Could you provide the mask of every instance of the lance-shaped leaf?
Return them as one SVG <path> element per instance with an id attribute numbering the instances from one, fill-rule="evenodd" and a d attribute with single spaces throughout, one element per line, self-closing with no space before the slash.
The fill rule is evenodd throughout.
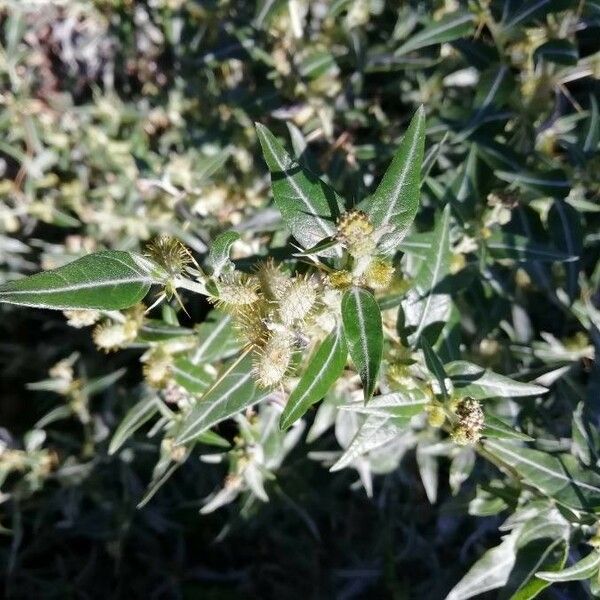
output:
<path id="1" fill-rule="evenodd" d="M 383 349 L 383 334 L 381 313 L 377 302 L 371 293 L 366 290 L 358 288 L 353 288 L 344 293 L 341 306 L 344 331 L 349 353 L 359 373 L 363 386 L 365 402 L 370 399 L 375 389 L 381 362 Z"/>
<path id="2" fill-rule="evenodd" d="M 550 509 L 544 514 L 528 520 L 520 530 L 516 560 L 507 582 L 499 592 L 497 600 L 527 600 L 534 598 L 551 583 L 537 577 L 536 572 L 543 570 L 552 571 L 559 570 L 563 567 L 568 551 L 567 543 L 569 527 L 565 519 L 561 517 L 556 509 Z"/>
<path id="3" fill-rule="evenodd" d="M 21 279 L 8 282 L 0 286 L 0 301 L 25 306 L 54 309 L 85 309 L 116 310 L 130 307 L 144 298 L 152 284 L 160 281 L 159 268 L 149 260 L 136 254 L 120 251 L 101 251 L 83 257 L 56 269 L 40 273 Z"/>
<path id="4" fill-rule="evenodd" d="M 516 547 L 518 532 L 514 531 L 503 540 L 500 545 L 487 551 L 471 568 L 447 596 L 445 600 L 466 600 L 480 595 L 487 591 L 503 587 L 507 582 L 516 560 Z"/>
<path id="5" fill-rule="evenodd" d="M 414 327 L 414 331 L 409 339 L 416 344 L 425 330 L 435 323 L 442 323 L 446 321 L 451 307 L 451 300 L 449 296 L 436 290 L 442 280 L 449 275 L 451 256 L 449 231 L 450 215 L 450 207 L 447 205 L 433 232 L 432 244 L 415 278 L 413 287 L 408 292 L 404 306 L 406 317 L 406 325 Z"/>
<path id="6" fill-rule="evenodd" d="M 578 257 L 582 254 L 584 236 L 580 218 L 577 210 L 562 200 L 555 200 L 548 214 L 548 225 L 553 238 L 557 246 L 567 254 L 574 257 Z M 566 274 L 566 290 L 571 301 L 574 301 L 579 292 L 579 271 L 580 265 L 578 259 L 564 266 Z"/>
<path id="7" fill-rule="evenodd" d="M 420 343 L 424 356 L 425 362 L 429 371 L 433 374 L 438 382 L 440 391 L 445 399 L 447 396 L 446 382 L 447 376 L 443 364 L 435 351 L 426 338 L 422 337 Z"/>
<path id="8" fill-rule="evenodd" d="M 346 410 L 362 414 L 379 416 L 394 417 L 409 419 L 414 416 L 422 412 L 430 398 L 427 394 L 420 389 L 416 388 L 415 389 L 389 393 L 373 397 L 367 405 L 359 402 L 348 404 L 344 404 L 339 407 L 342 410 Z"/>
<path id="9" fill-rule="evenodd" d="M 206 391 L 211 385 L 213 378 L 207 371 L 204 365 L 199 365 L 192 363 L 187 357 L 179 357 L 172 365 L 171 370 L 173 377 L 177 383 L 192 394 L 200 394 Z"/>
<path id="10" fill-rule="evenodd" d="M 359 457 L 390 442 L 403 431 L 408 423 L 408 419 L 372 415 L 367 418 L 354 437 L 345 452 L 335 464 L 330 469 L 332 472 L 340 470 L 346 467 Z"/>
<path id="11" fill-rule="evenodd" d="M 405 236 L 415 217 L 419 206 L 419 192 L 424 149 L 425 129 L 425 112 L 421 106 L 412 119 L 398 150 L 375 192 L 366 200 L 364 207 L 375 227 L 390 227 L 391 231 L 382 236 L 379 246 L 382 252 L 395 252 L 398 244 Z"/>
<path id="12" fill-rule="evenodd" d="M 399 48 L 395 51 L 395 55 L 402 55 L 415 50 L 433 45 L 451 41 L 468 35 L 473 29 L 473 16 L 468 12 L 463 12 L 459 11 L 447 15 L 438 21 L 430 24 L 416 34 L 412 36 Z"/>
<path id="13" fill-rule="evenodd" d="M 482 431 L 482 435 L 487 438 L 527 441 L 534 441 L 534 439 L 529 436 L 518 431 L 510 424 L 505 422 L 494 415 L 484 410 L 485 414 L 485 425 Z"/>
<path id="14" fill-rule="evenodd" d="M 111 440 L 108 451 L 111 455 L 118 451 L 127 440 L 130 437 L 159 411 L 159 405 L 160 401 L 155 397 L 146 397 L 135 404 L 127 413 L 117 428 Z"/>
<path id="15" fill-rule="evenodd" d="M 340 196 L 322 181 L 293 160 L 267 128 L 259 123 L 255 125 L 265 160 L 271 173 L 272 189 L 275 202 L 289 230 L 304 248 L 311 248 L 324 238 L 333 236 L 336 231 L 335 222 L 344 203 Z"/>
<path id="16" fill-rule="evenodd" d="M 240 238 L 240 234 L 235 231 L 226 231 L 217 237 L 210 247 L 209 255 L 206 262 L 213 277 L 218 277 L 227 266 L 232 264 L 230 260 L 230 254 L 231 246 Z"/>
<path id="17" fill-rule="evenodd" d="M 600 567 L 600 552 L 594 550 L 588 555 L 568 568 L 558 571 L 540 571 L 536 573 L 537 577 L 549 582 L 562 582 L 586 580 L 589 579 L 597 573 Z"/>
<path id="18" fill-rule="evenodd" d="M 280 419 L 280 427 L 285 430 L 305 414 L 312 405 L 322 399 L 340 375 L 346 364 L 348 350 L 343 331 L 341 327 L 336 327 L 320 345 L 310 360 L 306 369 L 296 387 L 290 395 Z"/>
<path id="19" fill-rule="evenodd" d="M 546 393 L 548 389 L 535 384 L 520 382 L 498 374 L 466 361 L 454 361 L 445 366 L 446 372 L 453 382 L 456 393 L 479 400 L 494 397 L 519 397 L 536 395 Z"/>
<path id="20" fill-rule="evenodd" d="M 564 454 L 556 455 L 551 455 L 541 451 L 513 445 L 509 443 L 495 440 L 486 440 L 484 444 L 486 449 L 503 462 L 514 469 L 526 482 L 565 506 L 578 510 L 594 511 L 600 506 L 600 474 L 589 468 L 582 468 L 573 456 Z"/>
<path id="21" fill-rule="evenodd" d="M 196 438 L 201 434 L 216 424 L 253 405 L 268 395 L 268 393 L 257 388 L 253 379 L 252 362 L 249 355 L 243 355 L 232 364 L 228 366 L 225 371 L 197 403 L 187 416 L 182 424 L 176 439 L 176 444 L 183 444 Z"/>
<path id="22" fill-rule="evenodd" d="M 489 251 L 491 256 L 497 259 L 509 259 L 519 261 L 528 261 L 533 260 L 545 262 L 568 262 L 577 260 L 577 250 L 574 245 L 572 250 L 566 251 L 543 244 L 535 242 L 524 236 L 516 235 L 508 233 L 498 232 L 490 237 L 485 243 Z"/>
<path id="23" fill-rule="evenodd" d="M 232 319 L 230 315 L 224 314 L 216 310 L 212 310 L 209 314 L 204 322 L 199 325 L 196 329 L 199 342 L 197 347 L 194 351 L 191 360 L 195 364 L 199 364 L 202 362 L 211 362 L 231 355 L 239 350 L 240 344 L 238 338 L 234 335 Z"/>

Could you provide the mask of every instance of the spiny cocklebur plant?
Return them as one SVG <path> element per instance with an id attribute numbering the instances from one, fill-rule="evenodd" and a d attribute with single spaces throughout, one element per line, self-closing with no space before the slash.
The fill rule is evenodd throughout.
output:
<path id="1" fill-rule="evenodd" d="M 309 421 L 308 441 L 314 440 L 333 425 L 342 451 L 311 454 L 333 471 L 354 468 L 367 493 L 372 493 L 372 475 L 396 470 L 407 451 L 415 450 L 417 467 L 429 500 L 437 500 L 439 458 L 450 459 L 450 487 L 457 495 L 473 471 L 482 482 L 468 504 L 472 515 L 490 515 L 510 510 L 501 544 L 484 555 L 450 593 L 449 598 L 466 598 L 501 586 L 518 597 L 533 597 L 554 581 L 586 580 L 597 591 L 600 561 L 596 546 L 596 511 L 600 505 L 600 479 L 595 466 L 594 432 L 580 407 L 573 421 L 574 444 L 529 435 L 538 432 L 549 387 L 556 396 L 562 375 L 580 359 L 594 354 L 587 339 L 576 340 L 569 349 L 550 336 L 532 347 L 521 345 L 510 322 L 501 323 L 515 355 L 524 354 L 521 362 L 499 356 L 505 348 L 497 338 L 483 337 L 477 353 L 463 342 L 463 331 L 479 327 L 465 311 L 465 287 L 494 312 L 491 290 L 500 303 L 510 302 L 527 283 L 518 261 L 540 268 L 540 261 L 568 265 L 579 257 L 560 247 L 531 243 L 503 230 L 495 201 L 485 213 L 466 221 L 462 204 L 450 194 L 431 194 L 427 207 L 434 225 L 428 232 L 413 229 L 425 165 L 436 161 L 436 147 L 425 156 L 425 111 L 421 107 L 412 119 L 391 164 L 373 193 L 354 205 L 288 155 L 276 137 L 263 125 L 257 125 L 258 138 L 271 175 L 273 198 L 294 241 L 252 259 L 232 260 L 240 233 L 228 230 L 216 239 L 201 265 L 180 241 L 163 235 L 142 254 L 112 250 L 96 252 L 55 270 L 8 282 L 0 287 L 1 302 L 63 310 L 73 327 L 93 326 L 94 342 L 104 351 L 139 347 L 146 386 L 144 396 L 128 413 L 113 435 L 109 452 L 118 453 L 137 430 L 152 420 L 149 436 L 161 436 L 160 453 L 148 491 L 139 504 L 145 504 L 199 444 L 221 448 L 217 453 L 202 453 L 204 462 L 226 462 L 229 470 L 222 488 L 205 501 L 204 513 L 242 496 L 247 510 L 256 499 L 266 500 L 270 481 Z M 204 295 L 214 306 L 206 321 L 191 329 L 179 325 L 178 312 L 195 300 L 190 294 Z M 573 308 L 583 324 L 597 323 L 597 313 L 586 295 L 584 278 Z M 586 539 L 594 549 L 577 564 L 564 568 L 570 548 L 577 550 Z M 561 198 L 546 198 L 551 210 L 544 215 L 551 227 L 557 211 L 571 211 Z M 214 427 L 233 418 L 238 433 L 230 440 Z M 518 287 L 511 286 L 502 270 L 513 269 Z M 563 310 L 572 310 L 562 294 L 557 289 L 556 298 Z M 547 359 L 539 363 L 527 356 L 528 347 Z M 153 285 L 162 291 L 141 305 Z M 496 372 L 487 365 L 510 369 L 511 377 Z M 505 478 L 490 480 L 497 467 Z M 503 209 L 510 210 L 510 204 L 499 199 Z"/>

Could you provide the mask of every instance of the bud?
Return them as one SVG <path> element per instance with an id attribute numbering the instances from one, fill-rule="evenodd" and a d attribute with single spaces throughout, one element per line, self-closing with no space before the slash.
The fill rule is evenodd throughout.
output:
<path id="1" fill-rule="evenodd" d="M 256 359 L 254 363 L 254 372 L 259 386 L 265 388 L 270 388 L 280 383 L 283 379 L 290 365 L 293 352 L 293 340 L 291 336 L 285 332 L 275 331 L 269 338 L 264 345 L 256 351 Z"/>
<path id="2" fill-rule="evenodd" d="M 460 445 L 472 445 L 479 441 L 485 422 L 483 411 L 479 402 L 470 398 L 465 398 L 459 402 L 456 409 L 457 423 L 451 434 L 454 441 Z"/>
<path id="3" fill-rule="evenodd" d="M 172 357 L 161 348 L 155 347 L 141 359 L 145 362 L 143 369 L 143 374 L 146 381 L 150 386 L 160 389 L 164 388 L 168 383 L 171 373 Z"/>
<path id="4" fill-rule="evenodd" d="M 250 305 L 259 300 L 258 283 L 256 279 L 237 272 L 233 272 L 225 275 L 217 282 L 219 296 L 211 300 L 215 302 L 217 306 L 226 310 L 235 310 L 242 306 Z"/>
<path id="5" fill-rule="evenodd" d="M 394 265 L 389 261 L 379 257 L 375 257 L 369 264 L 364 274 L 364 279 L 367 286 L 376 290 L 388 288 L 391 284 L 394 273 Z"/>
<path id="6" fill-rule="evenodd" d="M 431 404 L 426 407 L 428 415 L 428 423 L 431 427 L 438 428 L 442 427 L 446 419 L 446 415 L 442 406 Z"/>
<path id="7" fill-rule="evenodd" d="M 261 264 L 257 272 L 257 275 L 260 282 L 261 288 L 267 297 L 277 300 L 282 300 L 285 296 L 291 284 L 291 279 L 279 266 L 275 264 L 272 257 L 265 262 Z"/>
<path id="8" fill-rule="evenodd" d="M 63 313 L 67 319 L 67 324 L 72 327 L 80 329 L 81 328 L 93 325 L 101 318 L 100 312 L 96 310 L 83 310 L 65 310 Z"/>
<path id="9" fill-rule="evenodd" d="M 348 252 L 353 256 L 358 258 L 368 255 L 375 249 L 376 243 L 374 236 L 374 228 L 365 212 L 358 210 L 353 210 L 342 215 L 338 221 L 337 230 L 337 238 L 343 246 L 347 248 Z"/>
<path id="10" fill-rule="evenodd" d="M 285 296 L 279 303 L 279 313 L 282 323 L 287 326 L 291 326 L 293 323 L 303 321 L 313 309 L 317 301 L 316 285 L 314 281 L 307 277 L 297 277 L 292 280 Z"/>
<path id="11" fill-rule="evenodd" d="M 329 274 L 328 278 L 330 285 L 336 289 L 345 289 L 351 286 L 353 282 L 353 277 L 351 272 L 346 270 L 339 271 L 335 271 Z"/>
<path id="12" fill-rule="evenodd" d="M 165 269 L 169 274 L 174 275 L 180 274 L 185 270 L 187 266 L 194 262 L 190 251 L 178 240 L 166 234 L 162 234 L 146 246 L 145 255 Z"/>
<path id="13" fill-rule="evenodd" d="M 97 325 L 93 331 L 92 336 L 97 348 L 106 352 L 114 351 L 123 347 L 129 340 L 128 333 L 122 323 L 114 323 L 104 322 L 104 323 Z"/>

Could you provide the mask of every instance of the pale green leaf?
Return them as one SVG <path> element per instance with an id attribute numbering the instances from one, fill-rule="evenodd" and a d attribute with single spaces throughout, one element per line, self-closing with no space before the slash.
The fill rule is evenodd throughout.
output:
<path id="1" fill-rule="evenodd" d="M 444 210 L 442 217 L 438 222 L 433 233 L 432 243 L 408 293 L 403 306 L 406 316 L 406 324 L 415 328 L 409 339 L 416 345 L 425 330 L 437 323 L 442 324 L 447 320 L 451 306 L 451 300 L 449 296 L 436 290 L 442 280 L 450 274 L 450 266 L 451 256 L 449 230 L 450 214 L 450 208 L 448 204 Z"/>
<path id="2" fill-rule="evenodd" d="M 503 462 L 514 469 L 527 483 L 535 487 L 548 496 L 556 499 L 559 503 L 574 509 L 592 511 L 600 507 L 600 476 L 594 469 L 582 467 L 572 455 L 563 454 L 553 455 L 540 451 L 495 440 L 486 440 L 484 444 L 486 449 Z"/>
<path id="3" fill-rule="evenodd" d="M 593 550 L 590 554 L 571 566 L 560 571 L 541 571 L 536 573 L 536 576 L 549 582 L 560 582 L 577 581 L 589 579 L 597 573 L 600 567 L 600 552 Z"/>
<path id="4" fill-rule="evenodd" d="M 232 266 L 230 259 L 230 253 L 231 247 L 240 237 L 240 233 L 233 231 L 226 231 L 217 237 L 211 245 L 208 258 L 207 259 L 207 264 L 210 268 L 210 272 L 213 277 L 218 277 L 227 266 Z"/>
<path id="5" fill-rule="evenodd" d="M 422 412 L 430 398 L 426 393 L 416 388 L 411 390 L 404 390 L 381 395 L 373 397 L 366 405 L 361 402 L 340 405 L 340 409 L 362 414 L 369 415 L 404 418 L 408 419 Z"/>
<path id="6" fill-rule="evenodd" d="M 531 437 L 516 430 L 515 427 L 505 422 L 491 413 L 487 412 L 485 414 L 485 425 L 481 435 L 488 438 L 529 441 L 535 441 Z"/>
<path id="7" fill-rule="evenodd" d="M 108 451 L 111 455 L 118 451 L 122 446 L 132 435 L 158 412 L 159 408 L 159 401 L 156 397 L 153 396 L 144 398 L 135 404 L 127 413 L 117 428 L 111 440 Z"/>
<path id="8" fill-rule="evenodd" d="M 330 471 L 334 472 L 342 469 L 348 466 L 356 459 L 370 451 L 385 445 L 399 435 L 408 423 L 408 419 L 397 419 L 386 416 L 381 416 L 371 415 L 364 422 L 339 460 L 331 467 Z"/>
<path id="9" fill-rule="evenodd" d="M 479 595 L 485 592 L 503 587 L 508 580 L 516 559 L 516 547 L 518 532 L 512 532 L 497 546 L 487 551 L 471 568 L 467 573 L 449 593 L 445 600 L 465 600 Z"/>
<path id="10" fill-rule="evenodd" d="M 445 365 L 446 372 L 454 384 L 456 393 L 465 397 L 467 396 L 477 400 L 494 397 L 519 397 L 543 394 L 547 392 L 547 388 L 534 384 L 520 382 L 498 374 L 466 361 L 454 361 Z"/>

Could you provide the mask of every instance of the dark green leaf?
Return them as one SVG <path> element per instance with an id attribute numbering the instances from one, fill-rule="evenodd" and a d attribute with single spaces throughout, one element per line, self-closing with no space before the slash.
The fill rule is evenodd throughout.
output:
<path id="1" fill-rule="evenodd" d="M 0 302 L 4 302 L 26 306 L 55 309 L 89 309 L 114 310 L 127 308 L 142 300 L 149 290 L 151 285 L 160 281 L 157 267 L 151 261 L 138 255 L 121 251 L 101 251 L 81 258 L 62 267 L 6 283 L 0 286 Z"/>
<path id="2" fill-rule="evenodd" d="M 348 352 L 344 334 L 341 327 L 336 327 L 316 350 L 295 389 L 290 395 L 280 419 L 280 427 L 285 430 L 305 414 L 310 407 L 325 396 L 329 389 L 341 374 L 345 366 Z"/>
<path id="3" fill-rule="evenodd" d="M 383 335 L 381 315 L 377 302 L 371 293 L 366 290 L 358 288 L 352 288 L 345 293 L 342 299 L 342 316 L 345 335 L 349 353 L 359 373 L 363 386 L 365 402 L 371 398 L 375 389 L 381 362 L 383 349 Z"/>

